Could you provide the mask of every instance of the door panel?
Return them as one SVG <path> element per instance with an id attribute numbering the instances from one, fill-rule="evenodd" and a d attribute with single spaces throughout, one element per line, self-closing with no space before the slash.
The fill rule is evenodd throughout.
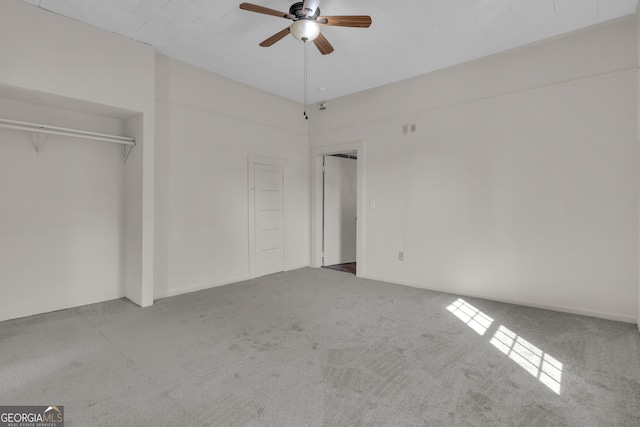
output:
<path id="1" fill-rule="evenodd" d="M 284 271 L 283 224 L 283 170 L 282 166 L 262 164 L 254 163 L 254 181 L 253 185 L 254 191 L 254 233 L 255 245 L 253 245 L 255 252 L 251 258 L 255 261 L 251 268 L 251 275 L 255 277 Z"/>

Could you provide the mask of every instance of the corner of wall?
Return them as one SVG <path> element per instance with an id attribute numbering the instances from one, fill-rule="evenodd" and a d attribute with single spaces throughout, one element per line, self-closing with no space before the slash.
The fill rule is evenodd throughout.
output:
<path id="1" fill-rule="evenodd" d="M 637 62 L 640 67 L 640 2 L 636 9 L 636 27 L 637 49 Z M 637 143 L 640 144 L 640 69 L 638 72 L 638 91 L 637 114 L 637 130 L 638 134 Z M 639 276 L 638 285 L 638 311 L 637 316 L 638 320 L 637 325 L 640 333 L 640 278 Z M 640 234 L 638 237 L 638 242 L 640 245 Z M 638 268 L 640 273 L 640 258 Z M 640 223 L 640 216 L 638 220 Z M 638 194 L 640 195 L 640 190 Z M 640 199 L 639 202 L 640 205 Z"/>

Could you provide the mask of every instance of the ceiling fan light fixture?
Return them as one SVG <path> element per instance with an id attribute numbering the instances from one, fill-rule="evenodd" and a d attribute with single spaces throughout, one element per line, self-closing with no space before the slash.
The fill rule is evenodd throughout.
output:
<path id="1" fill-rule="evenodd" d="M 318 23 L 314 21 L 307 19 L 300 19 L 292 23 L 289 29 L 294 38 L 305 42 L 315 40 L 319 36 L 320 32 L 320 27 Z"/>

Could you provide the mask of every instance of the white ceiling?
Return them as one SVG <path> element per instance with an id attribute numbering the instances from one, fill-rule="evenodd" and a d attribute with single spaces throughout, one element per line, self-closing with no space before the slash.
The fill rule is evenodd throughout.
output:
<path id="1" fill-rule="evenodd" d="M 616 18 L 635 13 L 638 0 L 327 0 L 320 3 L 322 15 L 371 15 L 374 24 L 368 29 L 323 26 L 321 31 L 336 49 L 331 55 L 322 56 L 312 44 L 308 45 L 309 77 L 309 102 L 314 103 L 365 90 L 520 46 Z M 239 9 L 240 0 L 22 0 L 50 11 L 153 45 L 158 52 L 280 96 L 302 103 L 304 91 L 304 44 L 289 36 L 268 48 L 258 47 L 260 42 L 289 25 L 291 21 L 277 17 L 249 12 Z M 286 12 L 295 1 L 279 0 L 256 0 L 251 3 Z"/>

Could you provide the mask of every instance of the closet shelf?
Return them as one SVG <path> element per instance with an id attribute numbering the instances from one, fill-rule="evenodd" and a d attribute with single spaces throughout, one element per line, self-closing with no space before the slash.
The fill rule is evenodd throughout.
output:
<path id="1" fill-rule="evenodd" d="M 133 138 L 74 129 L 19 121 L 4 119 L 0 118 L 0 127 L 4 128 L 27 131 L 37 133 L 38 137 L 36 144 L 36 152 L 39 152 L 42 142 L 42 135 L 47 134 L 65 136 L 112 143 L 120 144 L 124 146 L 124 160 L 125 162 L 131 150 L 136 144 L 135 139 Z"/>

